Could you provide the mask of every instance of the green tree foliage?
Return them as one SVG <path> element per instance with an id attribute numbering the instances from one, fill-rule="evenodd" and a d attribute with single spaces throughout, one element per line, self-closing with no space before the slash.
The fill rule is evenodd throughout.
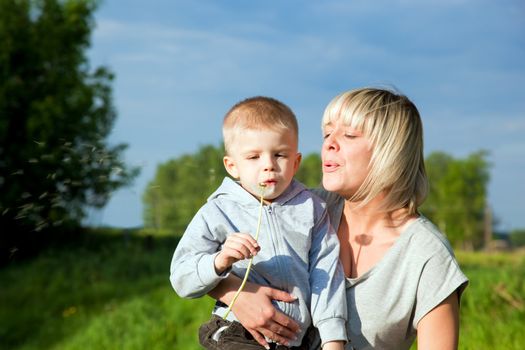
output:
<path id="1" fill-rule="evenodd" d="M 223 147 L 215 147 L 211 145 L 201 147 L 195 154 L 186 154 L 158 166 L 155 177 L 148 185 L 143 195 L 145 227 L 153 229 L 158 233 L 168 231 L 181 235 L 189 222 L 198 210 L 205 202 L 207 198 L 220 184 L 224 177 L 228 176 L 222 161 L 224 154 Z M 319 186 L 321 179 L 321 161 L 318 154 L 311 154 L 304 158 L 296 177 L 308 186 L 313 187 Z"/>
<path id="2" fill-rule="evenodd" d="M 435 152 L 427 157 L 426 164 L 430 182 L 429 195 L 421 209 L 423 213 L 439 226 L 446 234 L 453 244 L 467 246 L 478 247 L 482 244 L 484 229 L 484 216 L 487 199 L 487 186 L 489 179 L 489 165 L 486 151 L 481 151 L 472 154 L 462 160 L 441 152 Z M 158 166 L 155 178 L 151 181 L 143 195 L 145 226 L 157 230 L 168 230 L 179 235 L 183 232 L 186 226 L 211 193 L 216 189 L 227 174 L 222 163 L 223 149 L 209 145 L 200 148 L 195 154 L 187 154 Z M 311 188 L 319 187 L 322 177 L 320 155 L 313 153 L 303 158 L 296 178 Z"/>
<path id="3" fill-rule="evenodd" d="M 110 146 L 106 140 L 112 128 L 116 115 L 112 102 L 111 88 L 112 74 L 103 67 L 91 70 L 85 53 L 89 46 L 96 3 L 92 1 L 26 0 L 1 0 L 0 6 L 0 217 L 2 258 L 20 249 L 24 242 L 32 241 L 51 228 L 55 229 L 77 227 L 84 216 L 86 206 L 102 207 L 107 201 L 111 191 L 129 182 L 139 170 L 126 168 L 121 159 L 125 144 Z"/>
<path id="4" fill-rule="evenodd" d="M 525 246 L 525 229 L 515 229 L 510 232 L 510 240 L 513 246 L 516 247 L 521 247 Z"/>
<path id="5" fill-rule="evenodd" d="M 171 231 L 178 235 L 182 234 L 186 226 L 198 210 L 205 202 L 207 198 L 220 184 L 227 174 L 222 161 L 224 154 L 223 147 L 216 147 L 209 145 L 201 147 L 194 155 L 187 154 L 158 166 L 155 177 L 148 185 L 143 195 L 144 209 L 144 218 L 145 226 L 151 228 Z"/>
<path id="6" fill-rule="evenodd" d="M 295 177 L 309 188 L 315 188 L 320 187 L 322 179 L 321 159 L 318 153 L 311 153 L 302 159 L 300 167 Z"/>
<path id="7" fill-rule="evenodd" d="M 422 212 L 440 227 L 454 245 L 462 245 L 466 247 L 479 247 L 483 241 L 485 207 L 487 203 L 487 186 L 489 179 L 489 169 L 490 165 L 487 160 L 487 152 L 481 151 L 472 154 L 463 159 L 457 159 L 447 154 L 440 152 L 430 154 L 426 160 L 426 166 L 430 183 L 429 195 L 422 207 Z"/>

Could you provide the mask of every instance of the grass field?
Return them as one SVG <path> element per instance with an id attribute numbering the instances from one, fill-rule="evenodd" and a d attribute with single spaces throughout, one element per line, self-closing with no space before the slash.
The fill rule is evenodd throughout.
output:
<path id="1" fill-rule="evenodd" d="M 197 300 L 183 300 L 173 292 L 168 280 L 170 259 L 177 239 L 167 237 L 157 238 L 153 241 L 138 236 L 126 235 L 119 231 L 108 234 L 91 233 L 47 249 L 37 257 L 29 261 L 16 262 L 0 270 L 0 349 L 198 349 L 197 332 L 198 325 L 208 318 L 213 302 L 208 297 Z M 522 349 L 525 342 L 525 253 L 497 254 L 459 252 L 457 257 L 471 282 L 462 300 L 460 349 Z"/>

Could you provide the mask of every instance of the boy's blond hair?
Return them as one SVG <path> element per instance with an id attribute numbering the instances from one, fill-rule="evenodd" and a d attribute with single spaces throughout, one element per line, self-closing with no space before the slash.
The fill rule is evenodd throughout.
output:
<path id="1" fill-rule="evenodd" d="M 267 129 L 276 130 L 287 130 L 292 132 L 298 139 L 298 124 L 295 116 L 291 109 L 283 103 L 273 98 L 262 96 L 256 96 L 241 101 L 234 105 L 227 113 L 224 118 L 223 125 L 223 137 L 226 154 L 230 154 L 232 145 L 236 135 L 244 130 L 263 130 Z"/>
<path id="2" fill-rule="evenodd" d="M 373 147 L 368 176 L 353 197 L 354 200 L 362 200 L 362 206 L 384 191 L 386 196 L 381 209 L 389 213 L 400 208 L 407 208 L 409 215 L 417 212 L 417 208 L 424 200 L 428 191 L 428 183 L 424 164 L 423 149 L 423 131 L 420 115 L 415 105 L 405 96 L 388 90 L 369 88 L 363 88 L 342 93 L 334 98 L 325 109 L 322 122 L 323 129 L 329 122 L 341 121 L 346 125 L 361 132 L 371 140 Z"/>

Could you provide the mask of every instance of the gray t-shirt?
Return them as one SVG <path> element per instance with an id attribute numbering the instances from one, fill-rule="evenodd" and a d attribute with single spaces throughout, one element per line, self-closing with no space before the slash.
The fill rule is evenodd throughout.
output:
<path id="1" fill-rule="evenodd" d="M 347 329 L 350 341 L 344 349 L 409 349 L 417 334 L 417 325 L 421 318 L 438 305 L 452 293 L 457 290 L 460 296 L 468 283 L 468 279 L 461 271 L 449 243 L 443 234 L 427 219 L 421 216 L 407 227 L 381 260 L 371 269 L 357 278 L 346 278 L 348 314 L 349 321 Z M 339 226 L 344 205 L 344 199 L 336 194 L 315 190 L 316 194 L 320 195 L 327 203 L 331 221 L 336 232 Z M 315 344 L 314 349 L 319 348 Z"/>

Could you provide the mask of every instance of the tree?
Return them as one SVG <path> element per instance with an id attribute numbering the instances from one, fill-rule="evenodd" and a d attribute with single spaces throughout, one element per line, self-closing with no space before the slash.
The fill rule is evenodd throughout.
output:
<path id="1" fill-rule="evenodd" d="M 128 183 L 139 170 L 127 168 L 121 159 L 125 144 L 110 146 L 106 140 L 115 121 L 116 113 L 112 104 L 111 85 L 113 76 L 104 66 L 91 71 L 85 53 L 89 45 L 96 3 L 92 1 L 26 0 L 0 0 L 0 108 L 0 216 L 2 259 L 43 234 L 37 234 L 52 229 L 79 227 L 87 206 L 103 207 L 112 191 Z"/>
<path id="2" fill-rule="evenodd" d="M 158 166 L 155 177 L 148 185 L 143 195 L 145 227 L 153 229 L 158 232 L 170 231 L 178 235 L 182 234 L 190 220 L 205 202 L 207 198 L 220 184 L 224 177 L 228 176 L 223 164 L 223 146 L 217 147 L 207 145 L 202 147 L 194 154 L 186 154 Z M 310 187 L 318 187 L 321 180 L 321 161 L 318 154 L 310 154 L 302 162 L 296 177 Z"/>
<path id="3" fill-rule="evenodd" d="M 168 230 L 178 235 L 182 234 L 186 226 L 198 210 L 205 202 L 207 198 L 220 184 L 227 174 L 222 161 L 224 153 L 222 146 L 217 148 L 211 145 L 201 147 L 194 155 L 186 154 L 158 166 L 155 177 L 148 185 L 143 195 L 145 227 L 161 230 Z"/>
<path id="4" fill-rule="evenodd" d="M 322 179 L 321 159 L 318 153 L 311 153 L 302 159 L 300 167 L 295 177 L 309 188 L 315 188 L 320 187 Z"/>
<path id="5" fill-rule="evenodd" d="M 521 228 L 523 229 L 513 229 L 510 233 L 509 237 L 511 242 L 514 247 L 521 247 L 525 246 L 525 229 Z"/>
<path id="6" fill-rule="evenodd" d="M 426 160 L 426 165 L 430 183 L 429 195 L 422 208 L 422 212 L 438 225 L 447 235 L 453 244 L 471 248 L 478 247 L 482 244 L 484 236 L 484 218 L 487 201 L 487 186 L 489 179 L 489 169 L 490 165 L 486 159 L 488 155 L 486 151 L 478 151 L 463 159 L 456 159 L 444 153 L 439 152 L 429 155 Z"/>

